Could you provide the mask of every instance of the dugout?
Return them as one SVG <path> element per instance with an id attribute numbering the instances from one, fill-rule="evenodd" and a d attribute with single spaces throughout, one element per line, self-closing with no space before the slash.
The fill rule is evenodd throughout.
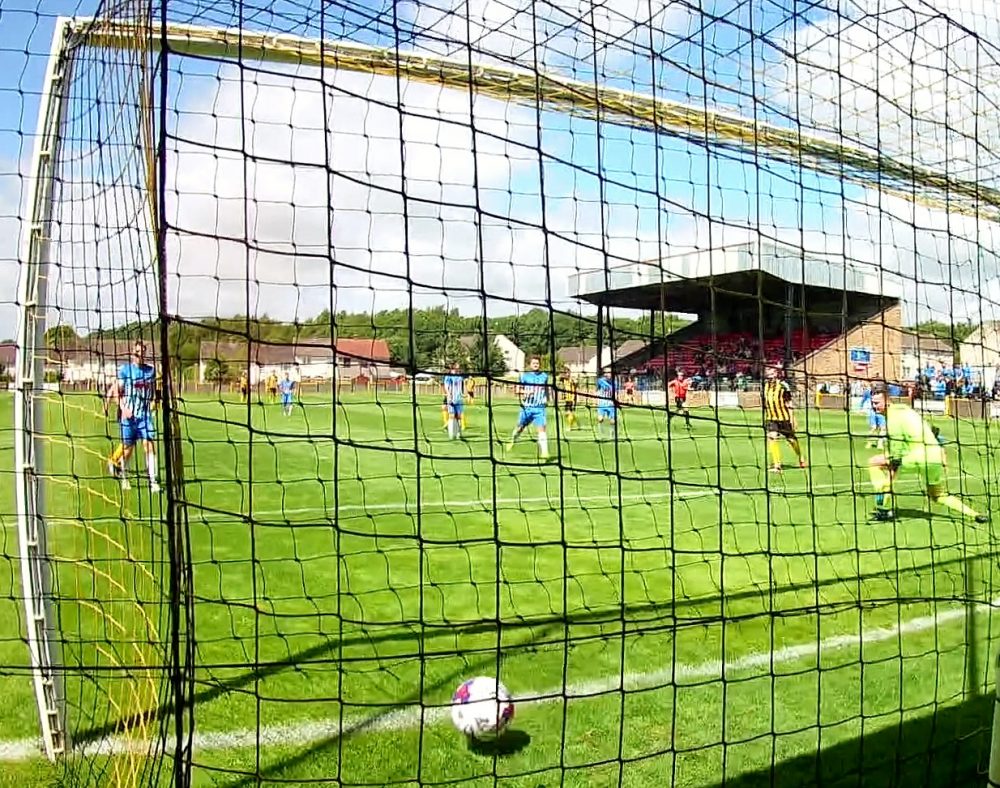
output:
<path id="1" fill-rule="evenodd" d="M 901 364 L 901 286 L 899 280 L 876 267 L 834 255 L 819 255 L 791 245 L 760 239 L 753 241 L 664 257 L 660 260 L 631 263 L 604 271 L 580 273 L 571 279 L 570 290 L 579 299 L 597 307 L 598 353 L 605 344 L 617 345 L 621 337 L 609 337 L 608 311 L 613 308 L 646 311 L 650 316 L 650 333 L 643 349 L 611 361 L 618 372 L 634 370 L 670 377 L 678 367 L 688 375 L 701 370 L 708 378 L 741 375 L 757 379 L 764 363 L 783 362 L 791 375 L 815 384 L 844 385 L 851 379 L 899 379 Z M 656 327 L 667 324 L 662 316 L 679 313 L 693 316 L 693 322 L 676 332 L 658 332 Z"/>

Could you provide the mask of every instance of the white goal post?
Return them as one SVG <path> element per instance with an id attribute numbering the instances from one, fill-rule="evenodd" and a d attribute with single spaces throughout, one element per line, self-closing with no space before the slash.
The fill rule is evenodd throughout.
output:
<path id="1" fill-rule="evenodd" d="M 61 17 L 56 24 L 41 94 L 30 182 L 31 193 L 29 222 L 24 231 L 19 288 L 20 313 L 18 327 L 14 411 L 17 534 L 25 619 L 25 636 L 28 647 L 44 752 L 50 760 L 67 751 L 64 698 L 55 649 L 56 639 L 49 636 L 55 623 L 51 602 L 51 572 L 46 547 L 45 501 L 39 481 L 43 472 L 44 454 L 37 432 L 44 418 L 45 318 L 53 190 L 53 169 L 58 157 L 65 102 L 63 87 L 67 84 L 72 63 L 65 55 L 65 46 L 73 23 Z"/>

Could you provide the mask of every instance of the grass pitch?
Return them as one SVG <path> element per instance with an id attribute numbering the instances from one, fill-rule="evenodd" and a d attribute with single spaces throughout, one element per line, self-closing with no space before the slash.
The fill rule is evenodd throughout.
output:
<path id="1" fill-rule="evenodd" d="M 898 522 L 869 524 L 864 419 L 823 410 L 799 415 L 810 467 L 769 475 L 756 412 L 695 410 L 692 430 L 644 408 L 626 408 L 614 440 L 598 440 L 586 408 L 578 430 L 567 433 L 549 409 L 550 463 L 541 463 L 527 434 L 510 452 L 502 448 L 518 415 L 510 399 L 471 407 L 465 441 L 449 441 L 442 427 L 439 398 L 384 395 L 307 396 L 287 419 L 276 404 L 185 396 L 179 421 L 194 589 L 196 785 L 292 785 L 320 779 L 345 785 L 434 784 L 709 786 L 935 714 L 987 688 L 992 627 L 989 612 L 967 601 L 990 602 L 996 563 L 992 526 L 958 520 L 928 505 L 912 481 L 903 481 Z M 47 414 L 49 550 L 58 560 L 56 591 L 65 663 L 79 667 L 66 680 L 67 703 L 76 741 L 113 754 L 74 758 L 53 770 L 31 759 L 9 759 L 0 770 L 22 784 L 42 784 L 68 772 L 80 784 L 126 784 L 129 773 L 166 784 L 165 763 L 145 757 L 144 745 L 159 734 L 165 686 L 156 669 L 167 653 L 168 534 L 161 521 L 165 497 L 151 497 L 139 475 L 124 495 L 106 475 L 103 460 L 115 431 L 91 395 L 52 397 Z M 799 785 L 860 774 L 880 785 L 957 768 L 953 757 L 928 768 L 929 750 L 981 730 L 982 720 L 969 713 L 895 748 L 859 746 L 854 759 L 811 759 Z M 0 738 L 10 743 L 35 735 L 36 724 L 21 623 L 11 483 L 3 486 L 4 549 L 0 662 L 11 669 L 0 680 L 16 711 L 0 719 Z M 449 695 L 462 678 L 498 674 L 519 700 L 513 733 L 497 748 L 470 747 L 445 721 Z M 940 421 L 948 446 L 950 487 L 984 510 L 996 493 L 996 441 L 983 422 Z M 12 434 L 2 432 L 3 474 L 12 480 Z M 0 420 L 9 425 L 10 399 L 3 399 Z"/>

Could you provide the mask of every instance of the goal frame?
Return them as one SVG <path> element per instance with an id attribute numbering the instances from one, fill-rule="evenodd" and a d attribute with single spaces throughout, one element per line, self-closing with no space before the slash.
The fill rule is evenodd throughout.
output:
<path id="1" fill-rule="evenodd" d="M 141 43 L 162 54 L 208 57 L 237 62 L 245 59 L 365 73 L 475 93 L 495 99 L 676 137 L 736 149 L 769 160 L 825 173 L 932 208 L 1000 222 L 1000 191 L 819 135 L 725 112 L 541 72 L 341 41 L 270 34 L 241 29 L 144 23 Z M 59 156 L 74 49 L 82 40 L 92 46 L 122 49 L 137 47 L 137 23 L 61 16 L 56 22 L 42 90 L 30 175 L 30 213 L 22 241 L 14 414 L 16 513 L 26 637 L 44 752 L 52 761 L 70 750 L 56 625 L 58 621 L 52 602 L 52 573 L 46 547 L 46 518 L 42 485 L 45 453 L 37 431 L 44 422 L 46 301 L 50 252 L 50 227 L 55 197 L 54 168 Z M 1000 782 L 1000 757 L 994 776 Z M 995 738 L 1000 742 L 1000 713 Z"/>
<path id="2" fill-rule="evenodd" d="M 46 304 L 55 164 L 58 160 L 62 138 L 60 132 L 67 104 L 63 88 L 71 78 L 72 62 L 65 51 L 73 20 L 61 16 L 56 21 L 40 99 L 38 120 L 32 155 L 30 216 L 24 235 L 20 275 L 14 413 L 16 519 L 26 638 L 44 753 L 51 761 L 69 749 L 65 708 L 65 695 L 56 638 L 52 637 L 58 615 L 52 603 L 51 569 L 47 549 L 47 529 L 44 500 L 40 482 L 44 467 L 44 451 L 36 429 L 44 421 Z"/>

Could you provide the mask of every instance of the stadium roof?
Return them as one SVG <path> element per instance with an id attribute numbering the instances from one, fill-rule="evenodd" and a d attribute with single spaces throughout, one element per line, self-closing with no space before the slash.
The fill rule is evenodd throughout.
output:
<path id="1" fill-rule="evenodd" d="M 714 289 L 716 298 L 762 297 L 771 302 L 784 302 L 784 284 L 804 285 L 813 300 L 845 292 L 871 298 L 899 299 L 903 293 L 899 277 L 873 266 L 858 264 L 841 256 L 818 254 L 794 246 L 762 239 L 665 257 L 660 261 L 636 262 L 604 270 L 575 274 L 570 277 L 570 293 L 593 304 L 640 309 L 661 309 L 677 312 L 701 312 L 711 308 Z"/>

